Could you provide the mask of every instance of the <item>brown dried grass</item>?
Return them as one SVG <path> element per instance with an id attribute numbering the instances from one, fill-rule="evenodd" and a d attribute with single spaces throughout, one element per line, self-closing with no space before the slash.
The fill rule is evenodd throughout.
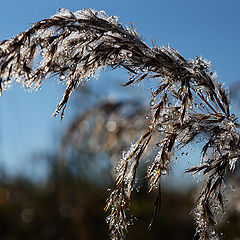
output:
<path id="1" fill-rule="evenodd" d="M 212 73 L 210 64 L 206 61 L 197 57 L 195 60 L 189 61 L 183 58 L 178 52 L 171 48 L 158 47 L 155 42 L 151 48 L 141 40 L 135 28 L 127 29 L 121 26 L 115 17 L 109 17 L 103 12 L 98 12 L 88 9 L 84 9 L 75 13 L 63 9 L 56 15 L 32 25 L 30 29 L 13 38 L 0 43 L 0 91 L 6 88 L 12 79 L 21 83 L 27 88 L 39 89 L 43 80 L 50 76 L 58 76 L 60 81 L 66 81 L 66 87 L 63 97 L 56 110 L 55 116 L 61 111 L 62 118 L 66 105 L 71 94 L 77 86 L 87 81 L 95 74 L 97 70 L 109 66 L 113 69 L 118 68 L 126 69 L 130 75 L 129 80 L 124 86 L 136 84 L 142 81 L 153 81 L 158 86 L 154 91 L 150 100 L 152 114 L 150 123 L 146 126 L 144 132 L 122 157 L 116 169 L 116 189 L 110 194 L 106 208 L 110 213 L 108 221 L 112 239 L 123 239 L 129 224 L 126 211 L 129 206 L 134 185 L 137 169 L 144 153 L 153 140 L 153 136 L 157 135 L 159 139 L 154 138 L 154 143 L 157 147 L 158 151 L 153 162 L 149 167 L 147 174 L 150 190 L 157 188 L 159 192 L 154 205 L 154 215 L 157 211 L 160 199 L 160 188 L 161 179 L 169 170 L 175 152 L 193 141 L 200 135 L 205 135 L 206 143 L 202 150 L 202 155 L 199 165 L 187 170 L 195 175 L 200 172 L 207 177 L 206 183 L 198 200 L 195 210 L 195 217 L 197 225 L 196 235 L 201 239 L 218 239 L 217 234 L 214 229 L 217 214 L 224 208 L 224 202 L 222 194 L 228 174 L 234 170 L 235 163 L 239 160 L 240 153 L 239 148 L 239 126 L 235 117 L 230 111 L 228 94 Z"/>

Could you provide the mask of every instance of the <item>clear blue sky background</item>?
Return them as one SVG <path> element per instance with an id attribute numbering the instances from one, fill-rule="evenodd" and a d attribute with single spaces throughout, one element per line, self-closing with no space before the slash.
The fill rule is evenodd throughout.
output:
<path id="1" fill-rule="evenodd" d="M 146 43 L 150 44 L 150 39 L 155 39 L 159 45 L 169 45 L 176 49 L 187 59 L 194 58 L 201 55 L 212 62 L 220 81 L 228 85 L 240 78 L 240 64 L 239 60 L 240 52 L 240 1 L 234 0 L 161 0 L 150 0 L 146 1 L 140 0 L 64 0 L 43 0 L 39 1 L 29 0 L 10 0 L 1 2 L 0 17 L 0 40 L 12 37 L 28 28 L 32 23 L 51 16 L 60 8 L 67 8 L 74 11 L 84 8 L 93 8 L 97 10 L 105 10 L 108 15 L 117 15 L 122 25 L 128 25 L 132 21 Z M 67 111 L 63 124 L 60 124 L 59 118 L 55 119 L 51 115 L 61 97 L 63 89 L 58 83 L 51 82 L 43 86 L 42 90 L 35 93 L 26 93 L 23 88 L 16 86 L 4 93 L 4 97 L 0 99 L 0 166 L 4 165 L 12 172 L 18 171 L 19 168 L 28 171 L 26 166 L 27 160 L 32 153 L 52 149 L 52 143 L 56 142 L 65 126 L 72 116 L 71 109 Z"/>

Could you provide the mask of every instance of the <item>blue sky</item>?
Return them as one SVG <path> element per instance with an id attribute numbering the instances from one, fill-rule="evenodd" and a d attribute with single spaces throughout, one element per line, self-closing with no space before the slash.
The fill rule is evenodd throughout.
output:
<path id="1" fill-rule="evenodd" d="M 232 0 L 203 0 L 199 1 L 193 0 L 150 0 L 146 1 L 140 0 L 117 0 L 47 0 L 37 1 L 31 0 L 10 0 L 1 2 L 0 19 L 0 40 L 12 37 L 28 28 L 32 23 L 54 15 L 59 8 L 67 8 L 74 11 L 84 8 L 93 8 L 97 10 L 105 10 L 108 15 L 117 15 L 122 25 L 129 25 L 132 21 L 146 43 L 150 44 L 151 39 L 155 39 L 159 45 L 167 46 L 168 44 L 180 52 L 185 58 L 190 59 L 200 55 L 211 61 L 220 81 L 228 85 L 240 78 L 239 58 L 240 54 L 240 1 Z M 27 93 L 23 88 L 16 86 L 4 93 L 4 97 L 0 99 L 0 166 L 4 165 L 12 172 L 25 168 L 27 160 L 33 152 L 38 152 L 51 149 L 53 145 L 57 141 L 73 114 L 70 107 L 61 125 L 59 118 L 53 118 L 51 115 L 61 97 L 63 90 L 61 86 L 52 80 L 43 86 L 42 90 L 34 93 Z M 103 76 L 110 78 L 112 73 L 108 72 Z M 120 79 L 126 75 L 117 74 Z"/>

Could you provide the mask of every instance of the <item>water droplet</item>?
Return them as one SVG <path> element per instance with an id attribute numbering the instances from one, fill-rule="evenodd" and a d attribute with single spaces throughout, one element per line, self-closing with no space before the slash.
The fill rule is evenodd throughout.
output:
<path id="1" fill-rule="evenodd" d="M 111 18 L 110 16 L 111 20 L 116 21 L 118 21 L 118 17 L 116 16 L 111 16 Z"/>
<path id="2" fill-rule="evenodd" d="M 164 114 L 163 117 L 166 121 L 168 119 L 168 115 L 166 114 Z"/>
<path id="3" fill-rule="evenodd" d="M 150 106 L 154 106 L 154 100 L 151 100 L 150 102 Z"/>
<path id="4" fill-rule="evenodd" d="M 188 156 L 188 152 L 186 152 L 186 156 Z"/>
<path id="5" fill-rule="evenodd" d="M 114 53 L 113 55 L 112 53 L 109 57 L 110 60 L 113 60 L 115 57 Z"/>
<path id="6" fill-rule="evenodd" d="M 201 103 L 200 105 L 201 105 L 201 107 L 204 109 L 205 108 L 205 105 Z M 202 105 L 201 104 L 202 104 Z"/>
<path id="7" fill-rule="evenodd" d="M 59 78 L 60 80 L 61 81 L 67 78 L 66 77 L 64 74 L 60 74 Z"/>
<path id="8" fill-rule="evenodd" d="M 127 55 L 127 57 L 130 57 L 128 58 L 132 57 L 132 52 L 128 52 Z"/>
<path id="9" fill-rule="evenodd" d="M 185 153 L 183 152 L 181 154 L 183 157 Z"/>
<path id="10" fill-rule="evenodd" d="M 166 169 L 161 169 L 161 175 L 166 175 L 167 171 Z"/>
<path id="11" fill-rule="evenodd" d="M 122 57 L 123 57 L 123 53 L 121 52 L 119 52 L 119 56 Z"/>
<path id="12" fill-rule="evenodd" d="M 168 103 L 168 107 L 171 107 L 172 105 L 172 103 Z"/>

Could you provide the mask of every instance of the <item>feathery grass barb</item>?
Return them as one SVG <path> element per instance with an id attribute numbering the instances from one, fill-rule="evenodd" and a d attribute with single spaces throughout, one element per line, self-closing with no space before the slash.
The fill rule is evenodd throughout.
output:
<path id="1" fill-rule="evenodd" d="M 230 113 L 229 102 L 229 97 L 227 93 L 211 71 L 211 66 L 207 61 L 197 57 L 195 60 L 189 61 L 183 58 L 178 52 L 171 48 L 158 47 L 154 41 L 151 48 L 141 40 L 135 28 L 130 29 L 122 27 L 115 16 L 108 16 L 102 11 L 98 12 L 90 9 L 84 9 L 73 13 L 65 9 L 61 9 L 56 15 L 32 25 L 30 29 L 9 40 L 0 43 L 0 92 L 6 89 L 11 80 L 21 83 L 27 88 L 39 89 L 43 80 L 50 76 L 58 76 L 60 81 L 66 81 L 66 88 L 62 99 L 56 108 L 55 115 L 61 112 L 62 118 L 69 97 L 78 85 L 89 80 L 95 74 L 97 70 L 109 66 L 113 68 L 125 68 L 131 76 L 125 86 L 138 83 L 144 80 L 153 81 L 158 85 L 153 94 L 150 102 L 152 114 L 151 120 L 145 131 L 123 156 L 116 169 L 116 189 L 110 194 L 106 208 L 110 210 L 108 221 L 112 239 L 123 239 L 129 224 L 126 211 L 129 205 L 139 163 L 145 150 L 153 141 L 152 136 L 158 133 L 158 140 L 153 143 L 158 147 L 158 152 L 148 170 L 147 175 L 149 179 L 150 189 L 158 188 L 162 177 L 169 171 L 175 152 L 179 149 L 194 141 L 198 136 L 203 135 L 207 138 L 206 143 L 202 150 L 202 158 L 199 165 L 185 171 L 195 174 L 201 172 L 208 178 L 199 198 L 195 211 L 197 226 L 196 234 L 201 239 L 218 239 L 217 234 L 214 229 L 216 222 L 216 217 L 224 205 L 224 199 L 222 193 L 228 173 L 234 170 L 234 166 L 240 155 L 239 148 L 239 126 L 234 115 Z"/>

